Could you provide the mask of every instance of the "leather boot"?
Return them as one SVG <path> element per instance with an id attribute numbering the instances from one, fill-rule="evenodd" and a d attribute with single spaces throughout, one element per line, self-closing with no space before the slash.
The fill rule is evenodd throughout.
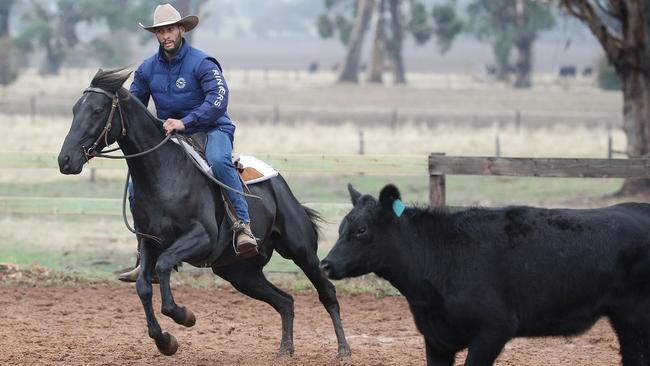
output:
<path id="1" fill-rule="evenodd" d="M 118 276 L 118 280 L 125 282 L 131 283 L 136 282 L 136 281 L 141 269 L 140 265 L 138 264 L 135 268 L 131 270 L 121 274 Z M 159 283 L 158 275 L 154 275 L 152 279 L 152 283 Z"/>
<path id="2" fill-rule="evenodd" d="M 257 246 L 257 242 L 252 232 L 250 227 L 250 223 L 242 224 L 244 223 L 239 223 L 235 229 L 237 231 L 236 244 L 235 251 L 237 256 L 241 258 L 247 258 L 259 255 L 258 247 Z"/>

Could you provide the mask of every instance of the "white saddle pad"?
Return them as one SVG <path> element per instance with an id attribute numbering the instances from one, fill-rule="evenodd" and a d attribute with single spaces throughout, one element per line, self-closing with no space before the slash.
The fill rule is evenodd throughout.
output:
<path id="1" fill-rule="evenodd" d="M 255 169 L 264 176 L 247 181 L 246 184 L 253 184 L 265 181 L 278 175 L 279 172 L 266 163 L 252 156 L 244 155 L 239 155 L 238 157 L 241 165 L 245 168 L 250 167 Z M 214 177 L 212 170 L 208 164 L 194 149 L 191 145 L 184 141 L 179 141 L 176 137 L 172 137 L 171 140 L 185 149 L 199 164 L 203 170 L 205 172 Z"/>

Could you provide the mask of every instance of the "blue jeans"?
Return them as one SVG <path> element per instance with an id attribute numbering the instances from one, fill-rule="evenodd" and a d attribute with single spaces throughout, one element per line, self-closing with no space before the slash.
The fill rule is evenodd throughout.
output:
<path id="1" fill-rule="evenodd" d="M 212 170 L 215 177 L 224 184 L 238 191 L 243 192 L 243 188 L 238 174 L 232 160 L 232 156 L 233 140 L 231 135 L 218 129 L 214 129 L 208 133 L 206 152 L 206 158 Z M 226 189 L 224 190 L 233 205 L 239 220 L 245 223 L 250 223 L 248 208 L 247 202 L 243 196 Z"/>
<path id="2" fill-rule="evenodd" d="M 206 150 L 206 157 L 215 177 L 224 184 L 238 191 L 242 192 L 243 188 L 237 172 L 232 161 L 232 156 L 233 140 L 231 135 L 218 129 L 215 129 L 207 133 L 208 136 Z M 244 197 L 227 189 L 224 189 L 229 199 L 233 205 L 239 220 L 245 223 L 250 223 L 250 220 L 247 203 Z M 130 206 L 131 211 L 133 211 L 133 182 L 129 181 L 128 189 Z"/>

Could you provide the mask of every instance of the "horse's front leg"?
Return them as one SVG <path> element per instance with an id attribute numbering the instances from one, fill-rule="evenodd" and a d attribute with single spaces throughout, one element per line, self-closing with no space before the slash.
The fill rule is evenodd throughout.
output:
<path id="1" fill-rule="evenodd" d="M 175 338 L 167 332 L 163 333 L 153 311 L 152 296 L 152 281 L 155 264 L 159 255 L 154 250 L 150 250 L 147 244 L 144 241 L 140 247 L 140 260 L 141 270 L 136 281 L 136 290 L 144 307 L 147 323 L 149 336 L 154 339 L 157 346 L 161 353 L 169 356 L 174 354 L 177 350 L 178 344 Z"/>
<path id="2" fill-rule="evenodd" d="M 175 303 L 170 286 L 170 276 L 174 265 L 183 261 L 208 257 L 211 249 L 209 236 L 203 226 L 199 222 L 194 222 L 187 231 L 183 234 L 167 249 L 161 253 L 155 266 L 155 271 L 159 278 L 162 304 L 162 313 L 170 317 L 177 323 L 189 327 L 193 326 L 196 321 L 194 314 L 188 309 L 184 307 L 180 307 Z"/>

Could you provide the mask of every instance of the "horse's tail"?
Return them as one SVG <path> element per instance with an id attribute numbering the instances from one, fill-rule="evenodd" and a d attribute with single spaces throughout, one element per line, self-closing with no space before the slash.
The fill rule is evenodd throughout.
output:
<path id="1" fill-rule="evenodd" d="M 313 209 L 303 205 L 302 206 L 309 218 L 310 223 L 311 223 L 314 234 L 315 235 L 316 243 L 318 243 L 319 237 L 321 230 L 320 222 L 321 223 L 325 222 L 323 216 L 317 211 Z"/>

